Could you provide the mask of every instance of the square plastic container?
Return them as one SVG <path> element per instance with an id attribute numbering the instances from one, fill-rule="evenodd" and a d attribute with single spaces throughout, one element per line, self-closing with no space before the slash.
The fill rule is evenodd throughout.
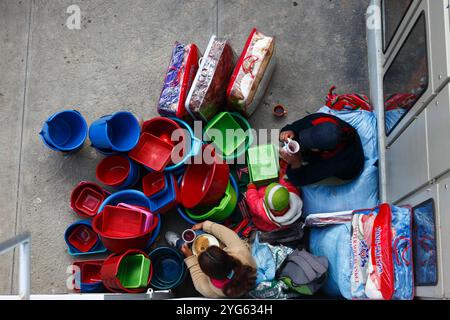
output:
<path id="1" fill-rule="evenodd" d="M 69 243 L 76 249 L 81 252 L 88 252 L 95 246 L 99 239 L 98 236 L 92 229 L 85 225 L 80 224 L 74 228 L 68 237 Z"/>
<path id="2" fill-rule="evenodd" d="M 210 121 L 205 129 L 205 134 L 206 138 L 210 139 L 214 144 L 221 152 L 223 154 L 227 156 L 231 154 L 236 150 L 244 143 L 246 139 L 246 135 L 243 128 L 239 124 L 230 113 L 226 112 L 222 112 L 216 116 Z M 221 137 L 214 136 L 214 131 L 221 132 Z M 233 135 L 227 135 L 227 130 L 233 130 Z"/>
<path id="3" fill-rule="evenodd" d="M 87 187 L 83 188 L 77 199 L 75 203 L 75 208 L 89 216 L 96 216 L 98 209 L 105 198 L 104 195 L 91 188 Z"/>
<path id="4" fill-rule="evenodd" d="M 146 196 L 149 197 L 158 196 L 160 195 L 167 190 L 168 186 L 167 177 L 161 172 L 155 171 L 146 175 L 142 180 L 143 191 Z"/>
<path id="5" fill-rule="evenodd" d="M 173 175 L 169 175 L 167 178 L 168 186 L 167 191 L 160 196 L 156 197 L 149 198 L 150 207 L 150 211 L 154 213 L 164 213 L 176 206 L 179 202 L 179 191 L 177 181 Z"/>
<path id="6" fill-rule="evenodd" d="M 139 163 L 143 164 L 143 165 L 156 171 L 162 171 L 169 163 L 171 159 L 172 150 L 174 149 L 173 145 L 149 133 L 144 132 L 141 136 L 137 145 L 129 154 L 129 157 Z"/>
<path id="7" fill-rule="evenodd" d="M 114 237 L 123 238 L 136 236 L 141 234 L 145 232 L 145 228 L 147 217 L 145 214 L 140 211 L 127 208 L 110 206 L 105 206 L 103 213 L 102 231 L 103 235 L 110 237 Z"/>
<path id="8" fill-rule="evenodd" d="M 149 231 L 148 230 L 153 224 L 154 218 L 153 213 L 149 212 L 146 208 L 138 206 L 135 206 L 124 203 L 120 203 L 116 206 L 130 209 L 136 211 L 138 211 L 142 213 L 146 216 L 145 231 Z"/>
<path id="9" fill-rule="evenodd" d="M 101 272 L 100 274 L 101 267 L 103 263 L 103 260 L 92 260 L 90 261 L 78 261 L 74 262 L 74 265 L 79 267 L 80 269 L 80 282 L 84 284 L 89 284 L 101 282 Z"/>
<path id="10" fill-rule="evenodd" d="M 278 181 L 279 177 L 279 159 L 278 152 L 276 152 L 275 147 L 271 144 L 266 145 L 261 145 L 249 148 L 247 155 L 248 159 L 248 163 L 249 173 L 251 181 L 257 185 L 262 185 Z"/>
<path id="11" fill-rule="evenodd" d="M 147 286 L 150 270 L 150 260 L 140 253 L 135 255 L 131 255 L 124 257 L 120 264 L 117 276 L 123 287 L 130 289 L 142 288 Z"/>

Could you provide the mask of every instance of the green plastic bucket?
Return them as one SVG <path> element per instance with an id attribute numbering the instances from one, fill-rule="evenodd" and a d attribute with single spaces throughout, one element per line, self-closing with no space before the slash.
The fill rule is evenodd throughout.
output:
<path id="1" fill-rule="evenodd" d="M 253 134 L 247 134 L 247 131 L 251 129 L 249 122 L 242 116 L 238 113 L 230 112 L 222 112 L 217 115 L 209 122 L 204 130 L 204 135 L 205 139 L 210 139 L 214 145 L 221 153 L 222 158 L 225 160 L 238 158 L 246 152 L 253 142 Z M 227 129 L 237 130 L 242 128 L 243 132 L 232 139 L 229 138 L 226 134 Z M 218 130 L 225 139 L 214 139 L 213 130 Z"/>
<path id="2" fill-rule="evenodd" d="M 150 260 L 140 253 L 135 255 L 131 255 L 124 257 L 120 264 L 118 272 L 117 277 L 121 283 L 125 288 L 130 289 L 142 288 L 147 286 L 150 269 Z"/>

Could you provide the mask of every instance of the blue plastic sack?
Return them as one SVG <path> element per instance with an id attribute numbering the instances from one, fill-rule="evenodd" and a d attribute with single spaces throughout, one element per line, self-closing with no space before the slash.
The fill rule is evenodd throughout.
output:
<path id="1" fill-rule="evenodd" d="M 347 299 L 351 299 L 351 291 L 350 282 L 352 266 L 351 265 L 352 258 L 351 245 L 351 222 L 346 224 L 334 225 L 328 227 L 318 228 L 312 228 L 310 234 L 310 252 L 315 256 L 324 256 L 329 260 L 327 281 L 321 289 L 327 294 L 332 297 L 343 297 Z"/>
<path id="2" fill-rule="evenodd" d="M 350 124 L 355 128 L 360 136 L 365 156 L 365 163 L 363 172 L 358 178 L 346 184 L 336 185 L 315 184 L 302 187 L 302 199 L 304 204 L 303 208 L 305 216 L 315 213 L 322 213 L 352 210 L 355 208 L 368 208 L 377 206 L 379 202 L 378 189 L 378 168 L 376 165 L 378 158 L 377 127 L 375 114 L 364 110 L 347 110 L 339 111 L 333 110 L 327 107 L 323 107 L 317 112 L 330 114 L 335 116 Z"/>
<path id="3" fill-rule="evenodd" d="M 392 215 L 393 243 L 394 265 L 394 273 L 395 281 L 394 294 L 393 299 L 400 300 L 409 300 L 413 299 L 414 293 L 413 257 L 412 254 L 412 213 L 410 208 L 391 206 Z"/>
<path id="4" fill-rule="evenodd" d="M 328 279 L 323 288 L 324 292 L 333 297 L 343 297 L 347 299 L 352 299 L 351 286 L 351 276 L 353 268 L 352 264 L 351 229 L 351 223 L 346 223 L 318 228 L 312 228 L 310 235 L 310 252 L 316 256 L 324 256 L 328 259 L 329 265 Z M 412 253 L 412 218 L 410 209 L 401 207 L 390 206 L 392 218 L 391 222 L 392 234 L 392 241 L 394 273 L 394 293 L 392 298 L 398 300 L 408 300 L 413 298 L 414 292 Z"/>

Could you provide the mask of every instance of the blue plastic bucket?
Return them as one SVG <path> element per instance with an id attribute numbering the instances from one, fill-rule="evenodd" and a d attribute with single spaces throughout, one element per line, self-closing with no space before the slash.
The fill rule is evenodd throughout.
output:
<path id="1" fill-rule="evenodd" d="M 91 220 L 80 220 L 70 225 L 66 230 L 64 236 L 66 243 L 68 247 L 68 253 L 73 256 L 78 256 L 92 254 L 97 254 L 106 252 L 107 250 L 100 239 L 100 237 L 94 247 L 87 252 L 82 252 L 75 248 L 68 240 L 69 236 L 74 228 L 79 225 L 86 225 L 92 228 Z"/>
<path id="2" fill-rule="evenodd" d="M 192 225 L 199 223 L 199 221 L 195 221 L 189 217 L 186 213 L 184 208 L 180 205 L 177 207 L 177 211 L 178 213 L 182 218 L 184 220 L 188 223 Z M 232 174 L 230 174 L 230 181 L 233 187 L 233 188 L 236 192 L 238 199 L 240 194 L 237 182 L 235 178 L 234 178 Z M 178 182 L 181 183 L 182 176 L 181 176 L 178 178 Z"/>
<path id="3" fill-rule="evenodd" d="M 139 191 L 135 190 L 127 189 L 128 190 L 123 190 L 113 194 L 106 199 L 101 205 L 98 212 L 102 212 L 105 206 L 108 205 L 116 206 L 120 203 L 124 203 L 132 205 L 141 206 L 146 208 L 150 211 L 150 206 L 149 199 L 145 195 L 145 194 Z M 159 234 L 161 227 L 161 218 L 158 214 L 158 225 L 152 233 L 148 246 L 149 247 L 155 242 Z"/>
<path id="4" fill-rule="evenodd" d="M 150 252 L 149 256 L 153 264 L 154 272 L 151 281 L 151 286 L 157 289 L 162 290 L 172 289 L 175 288 L 183 282 L 186 275 L 186 268 L 183 257 L 179 251 L 170 247 L 159 247 Z"/>
<path id="5" fill-rule="evenodd" d="M 54 114 L 46 120 L 39 134 L 47 147 L 55 151 L 68 152 L 73 152 L 79 150 L 83 145 L 87 137 L 88 127 L 86 122 L 81 113 L 75 110 L 65 110 Z"/>
<path id="6" fill-rule="evenodd" d="M 91 148 L 92 147 L 99 153 L 104 156 L 106 156 L 117 155 L 118 153 L 118 152 L 108 149 L 102 149 L 98 148 L 91 144 Z"/>
<path id="7" fill-rule="evenodd" d="M 140 125 L 138 120 L 131 112 L 125 111 L 115 112 L 113 115 L 103 116 L 92 123 L 89 129 L 89 137 L 93 146 L 98 149 L 108 150 L 120 152 L 127 152 L 134 148 L 138 142 L 140 135 Z"/>

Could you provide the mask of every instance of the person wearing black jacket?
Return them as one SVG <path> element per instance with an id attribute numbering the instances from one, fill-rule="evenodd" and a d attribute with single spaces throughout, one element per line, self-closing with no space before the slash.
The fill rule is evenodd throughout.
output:
<path id="1" fill-rule="evenodd" d="M 335 116 L 323 113 L 316 113 L 305 117 L 293 123 L 282 128 L 280 135 L 280 141 L 287 141 L 290 139 L 297 141 L 300 146 L 300 152 L 294 155 L 290 154 L 285 150 L 281 148 L 280 155 L 289 165 L 287 171 L 288 178 L 294 185 L 301 186 L 312 184 L 331 177 L 335 177 L 344 180 L 352 180 L 359 176 L 364 166 L 364 152 L 362 147 L 361 140 L 356 130 L 351 125 Z"/>

